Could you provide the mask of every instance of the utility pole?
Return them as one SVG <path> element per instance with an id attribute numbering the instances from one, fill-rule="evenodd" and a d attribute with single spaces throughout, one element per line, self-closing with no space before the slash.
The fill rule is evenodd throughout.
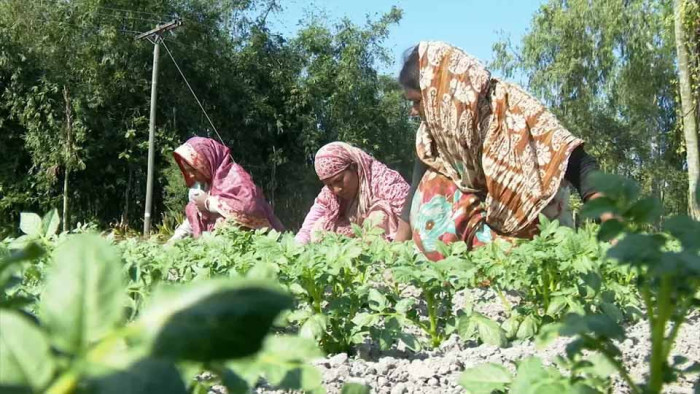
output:
<path id="1" fill-rule="evenodd" d="M 150 233 L 154 170 L 155 150 L 154 144 L 155 134 L 156 107 L 157 89 L 160 43 L 162 40 L 162 34 L 166 32 L 174 29 L 182 25 L 181 19 L 177 19 L 162 25 L 159 25 L 147 32 L 137 35 L 136 40 L 148 39 L 154 46 L 150 111 L 149 132 L 148 153 L 147 185 L 144 218 L 143 236 L 147 238 Z"/>

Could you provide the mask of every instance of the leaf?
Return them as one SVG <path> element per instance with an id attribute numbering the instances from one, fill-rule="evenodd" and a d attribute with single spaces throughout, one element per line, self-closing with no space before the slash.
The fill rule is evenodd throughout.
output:
<path id="1" fill-rule="evenodd" d="M 342 386 L 341 394 L 370 394 L 371 390 L 369 386 L 362 384 L 358 383 L 354 383 L 346 383 Z"/>
<path id="2" fill-rule="evenodd" d="M 656 198 L 648 197 L 639 200 L 632 205 L 623 215 L 626 218 L 630 219 L 634 222 L 640 224 L 653 224 L 658 220 L 662 213 L 662 207 L 659 201 Z"/>
<path id="3" fill-rule="evenodd" d="M 497 322 L 482 315 L 475 313 L 472 316 L 475 320 L 479 337 L 484 343 L 500 347 L 505 347 L 508 342 L 504 330 L 499 326 Z"/>
<path id="4" fill-rule="evenodd" d="M 598 191 L 602 193 L 605 197 L 615 201 L 624 203 L 632 201 L 636 198 L 639 193 L 639 186 L 633 181 L 627 178 L 617 175 L 607 174 L 600 172 L 594 172 L 591 176 L 591 181 Z"/>
<path id="5" fill-rule="evenodd" d="M 373 288 L 369 290 L 368 299 L 370 309 L 378 312 L 382 312 L 386 309 L 388 305 L 388 301 L 386 297 L 377 290 Z"/>
<path id="6" fill-rule="evenodd" d="M 686 216 L 675 216 L 664 222 L 664 230 L 667 231 L 680 241 L 684 249 L 691 251 L 696 251 L 700 250 L 700 222 L 692 220 L 692 219 Z"/>
<path id="7" fill-rule="evenodd" d="M 465 341 L 472 338 L 477 330 L 477 326 L 470 316 L 466 315 L 463 315 L 458 318 L 457 325 L 457 332 L 460 338 Z"/>
<path id="8" fill-rule="evenodd" d="M 380 316 L 370 313 L 363 312 L 356 314 L 352 321 L 352 322 L 360 328 L 365 327 L 371 327 L 376 325 L 381 320 Z"/>
<path id="9" fill-rule="evenodd" d="M 588 201 L 583 207 L 581 211 L 582 216 L 586 218 L 595 219 L 600 218 L 603 214 L 610 213 L 615 214 L 619 214 L 619 210 L 611 199 L 606 197 L 600 197 Z"/>
<path id="10" fill-rule="evenodd" d="M 618 307 L 611 303 L 607 302 L 603 302 L 600 306 L 603 312 L 615 322 L 618 323 L 622 323 L 624 317 L 622 313 Z"/>
<path id="11" fill-rule="evenodd" d="M 145 309 L 136 325 L 143 329 L 145 338 L 151 344 L 151 351 L 154 356 L 178 360 L 203 361 L 227 360 L 248 356 L 258 351 L 274 320 L 281 311 L 292 306 L 292 299 L 267 281 L 239 280 L 210 280 L 193 283 L 187 286 L 161 288 L 153 297 L 152 303 Z"/>
<path id="12" fill-rule="evenodd" d="M 480 365 L 476 367 L 465 370 L 459 378 L 459 384 L 472 394 L 489 394 L 496 390 L 504 391 L 510 383 L 512 379 L 510 373 L 507 369 L 500 365 L 490 363 Z"/>
<path id="13" fill-rule="evenodd" d="M 124 393 L 137 394 L 163 393 L 186 394 L 187 390 L 179 372 L 172 362 L 157 359 L 147 358 L 134 363 L 129 369 L 111 374 L 100 378 L 87 381 L 91 392 L 96 392 L 102 394 L 120 394 Z"/>
<path id="14" fill-rule="evenodd" d="M 317 340 L 321 339 L 326 331 L 327 322 L 327 318 L 322 314 L 317 314 L 312 316 L 304 323 L 300 329 L 300 336 L 307 338 L 311 338 Z"/>
<path id="15" fill-rule="evenodd" d="M 302 362 L 318 358 L 323 357 L 323 354 L 314 340 L 294 335 L 282 335 L 278 336 L 269 336 L 264 340 L 263 354 L 273 354 L 285 361 L 298 361 Z"/>
<path id="16" fill-rule="evenodd" d="M 557 373 L 544 367 L 540 359 L 533 357 L 528 357 L 519 363 L 516 376 L 512 383 L 510 393 L 515 394 L 532 394 L 549 393 L 560 394 L 566 391 L 555 386 L 551 386 L 555 381 Z"/>
<path id="17" fill-rule="evenodd" d="M 311 360 L 319 358 L 323 356 L 314 340 L 296 336 L 286 335 L 284 336 L 270 336 L 265 340 L 263 348 L 260 353 L 251 358 L 241 359 L 227 364 L 231 371 L 236 377 L 231 383 L 242 387 L 244 383 L 249 386 L 254 386 L 260 376 L 264 377 L 270 385 L 283 389 L 311 391 L 317 390 L 322 387 L 322 376 L 316 367 L 310 364 Z"/>
<path id="18" fill-rule="evenodd" d="M 25 234 L 31 237 L 35 237 L 41 235 L 42 224 L 40 216 L 34 213 L 21 212 L 20 215 L 20 230 Z"/>
<path id="19" fill-rule="evenodd" d="M 599 314 L 582 316 L 573 314 L 568 314 L 564 320 L 564 327 L 560 330 L 560 334 L 566 336 L 574 336 L 580 334 L 589 334 L 593 333 L 598 336 L 605 338 L 620 339 L 624 338 L 624 331 L 616 322 L 606 315 Z"/>
<path id="20" fill-rule="evenodd" d="M 547 309 L 546 314 L 552 317 L 555 317 L 565 309 L 567 305 L 567 298 L 564 296 L 557 296 L 552 298 Z"/>
<path id="21" fill-rule="evenodd" d="M 597 352 L 596 352 L 587 357 L 587 361 L 588 361 L 592 364 L 584 370 L 591 373 L 598 377 L 605 379 L 610 377 L 617 372 L 615 365 L 611 363 L 609 359 Z"/>
<path id="22" fill-rule="evenodd" d="M 535 339 L 536 345 L 540 349 L 545 347 L 552 343 L 555 339 L 559 337 L 559 333 L 564 324 L 560 323 L 551 323 L 545 325 L 541 327 L 538 335 Z"/>
<path id="23" fill-rule="evenodd" d="M 10 250 L 9 255 L 3 256 L 0 260 L 0 273 L 12 265 L 21 262 L 29 260 L 34 260 L 42 256 L 46 251 L 34 242 L 30 242 L 21 249 L 18 250 L 14 249 Z"/>
<path id="24" fill-rule="evenodd" d="M 46 287 L 41 298 L 40 308 L 42 320 L 48 330 L 52 343 L 61 350 L 73 354 L 84 352 L 90 345 L 104 336 L 123 319 L 124 291 L 122 277 L 123 277 L 121 260 L 116 250 L 105 240 L 96 235 L 82 234 L 71 238 L 55 250 L 52 266 L 48 269 Z"/>
<path id="25" fill-rule="evenodd" d="M 665 240 L 660 235 L 634 234 L 628 234 L 613 247 L 607 253 L 609 257 L 616 259 L 623 263 L 636 265 L 637 264 L 645 264 L 643 265 L 653 264 L 659 261 L 661 256 L 661 247 L 665 244 Z"/>
<path id="26" fill-rule="evenodd" d="M 229 394 L 242 394 L 249 393 L 250 389 L 248 382 L 243 378 L 229 368 L 225 368 L 223 372 L 221 377 L 222 383 L 227 389 Z"/>
<path id="27" fill-rule="evenodd" d="M 272 368 L 267 370 L 265 375 L 268 381 L 275 387 L 285 390 L 291 390 L 300 389 L 309 392 L 319 389 L 322 385 L 322 376 L 320 372 L 315 366 L 303 364 L 291 369 L 280 369 L 279 366 L 272 366 Z"/>
<path id="28" fill-rule="evenodd" d="M 417 337 L 413 334 L 411 334 L 400 332 L 397 336 L 406 346 L 409 349 L 415 352 L 420 351 L 422 347 L 420 342 Z"/>
<path id="29" fill-rule="evenodd" d="M 54 360 L 50 350 L 49 342 L 41 330 L 27 318 L 16 312 L 0 309 L 0 387 L 1 391 L 13 389 L 19 390 L 23 387 L 31 387 L 34 391 L 39 392 L 49 383 L 53 375 L 55 368 Z"/>
<path id="30" fill-rule="evenodd" d="M 42 225 L 43 235 L 45 238 L 49 238 L 57 233 L 61 220 L 57 209 L 54 209 L 49 212 L 43 217 L 42 221 Z"/>
<path id="31" fill-rule="evenodd" d="M 615 238 L 623 232 L 625 227 L 619 220 L 615 219 L 611 219 L 602 223 L 599 230 L 597 235 L 597 239 L 602 242 L 607 242 Z"/>
<path id="32" fill-rule="evenodd" d="M 412 298 L 406 298 L 397 302 L 395 306 L 395 310 L 399 313 L 406 314 L 416 302 L 416 300 Z"/>
<path id="33" fill-rule="evenodd" d="M 523 320 L 518 329 L 516 336 L 519 339 L 525 339 L 529 338 L 534 337 L 537 332 L 538 324 L 537 320 L 532 316 L 528 314 Z"/>
<path id="34" fill-rule="evenodd" d="M 508 339 L 512 339 L 516 337 L 520 323 L 520 318 L 514 314 L 507 319 L 501 324 L 501 328 L 504 330 L 505 334 Z"/>

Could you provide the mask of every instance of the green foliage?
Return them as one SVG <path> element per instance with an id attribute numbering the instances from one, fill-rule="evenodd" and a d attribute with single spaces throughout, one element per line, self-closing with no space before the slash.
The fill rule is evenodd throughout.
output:
<path id="1" fill-rule="evenodd" d="M 175 363 L 186 361 L 205 363 L 223 362 L 252 356 L 260 350 L 274 320 L 281 311 L 291 306 L 291 298 L 268 281 L 215 280 L 199 281 L 188 286 L 158 287 L 145 308 L 134 321 L 128 323 L 123 309 L 125 296 L 124 273 L 118 250 L 97 235 L 84 234 L 69 237 L 54 250 L 46 275 L 46 285 L 41 294 L 39 319 L 16 308 L 0 310 L 0 389 L 7 390 L 60 393 L 74 392 L 78 387 L 95 392 L 151 392 L 155 389 L 171 392 L 188 392 Z M 298 349 L 293 356 L 286 354 L 292 344 L 300 346 L 300 338 L 274 339 L 264 352 L 266 362 L 276 356 L 293 363 L 317 355 L 312 344 L 307 344 L 305 353 Z M 297 381 L 286 382 L 285 387 L 294 389 L 320 383 L 318 372 L 304 365 L 310 377 Z M 268 365 L 265 370 L 269 377 L 281 369 Z M 31 218 L 23 227 L 38 224 L 33 216 L 24 215 Z"/>
<path id="2" fill-rule="evenodd" d="M 544 3 L 532 18 L 530 30 L 519 45 L 512 45 L 507 38 L 494 45 L 496 61 L 494 65 L 509 77 L 517 71 L 526 77 L 528 90 L 546 103 L 566 128 L 586 142 L 586 150 L 594 155 L 605 172 L 621 174 L 638 181 L 645 192 L 660 200 L 665 212 L 672 214 L 685 213 L 687 205 L 687 177 L 682 136 L 678 116 L 680 105 L 678 100 L 671 1 L 638 0 L 586 1 L 551 0 Z"/>
<path id="3" fill-rule="evenodd" d="M 625 340 L 625 332 L 620 324 L 621 314 L 610 301 L 602 303 L 599 309 L 588 308 L 568 314 L 561 323 L 555 323 L 542 330 L 542 339 L 547 342 L 557 334 L 574 337 L 566 349 L 566 358 L 560 358 L 560 367 L 570 370 L 567 378 L 555 369 L 542 366 L 538 359 L 523 360 L 518 368 L 517 375 L 509 387 L 512 392 L 545 392 L 549 390 L 566 391 L 605 392 L 610 389 L 612 373 L 619 373 L 633 393 L 660 393 L 665 384 L 675 381 L 682 372 L 681 362 L 670 363 L 669 357 L 679 330 L 691 310 L 700 304 L 700 223 L 685 216 L 671 217 L 664 224 L 664 232 L 660 233 L 645 231 L 657 219 L 659 202 L 653 199 L 638 197 L 638 186 L 625 178 L 599 174 L 595 179 L 597 189 L 605 192 L 605 197 L 591 201 L 583 209 L 588 215 L 597 216 L 604 212 L 616 213 L 616 225 L 612 230 L 604 225 L 600 227 L 597 238 L 610 239 L 623 237 L 606 253 L 614 262 L 637 278 L 633 283 L 639 292 L 651 333 L 651 353 L 646 380 L 643 384 L 634 383 L 622 361 L 622 353 L 617 344 Z M 465 388 L 479 390 L 483 383 L 477 379 L 479 370 L 466 371 L 462 381 Z M 508 382 L 504 378 L 495 389 L 502 389 Z M 601 278 L 608 278 L 610 274 L 603 274 Z M 481 366 L 485 370 L 491 367 Z"/>
<path id="4" fill-rule="evenodd" d="M 151 30 L 157 22 L 180 17 L 184 25 L 165 36 L 164 43 L 177 61 L 236 160 L 251 173 L 287 227 L 298 228 L 321 185 L 310 165 L 314 152 L 324 144 L 338 138 L 359 145 L 408 177 L 412 159 L 412 133 L 417 125 L 409 119 L 407 105 L 394 78 L 381 75 L 375 69 L 389 59 L 382 46 L 391 27 L 401 19 L 401 10 L 394 9 L 361 27 L 348 21 L 306 20 L 296 36 L 286 38 L 270 30 L 264 16 L 279 9 L 276 1 L 262 0 L 232 2 L 171 0 L 150 4 L 134 0 L 122 0 L 108 7 L 90 0 L 30 2 L 11 0 L 0 3 L 0 151 L 5 159 L 0 174 L 0 236 L 17 235 L 14 226 L 21 211 L 45 211 L 59 204 L 64 176 L 70 171 L 68 196 L 75 211 L 70 215 L 78 221 L 138 228 L 144 201 L 152 47 L 146 40 L 134 41 L 135 32 Z M 192 135 L 217 138 L 163 47 L 160 60 L 156 134 L 156 170 L 153 218 L 169 211 L 183 212 L 186 199 L 183 180 L 172 160 L 172 150 Z M 72 114 L 72 144 L 67 140 L 67 108 Z"/>

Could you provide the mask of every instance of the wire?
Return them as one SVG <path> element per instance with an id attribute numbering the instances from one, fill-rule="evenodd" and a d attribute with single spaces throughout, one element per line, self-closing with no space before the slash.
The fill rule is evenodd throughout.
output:
<path id="1" fill-rule="evenodd" d="M 202 111 L 212 127 L 212 128 L 223 145 L 225 144 L 223 140 L 203 106 L 180 68 L 169 49 L 164 40 L 160 39 L 163 45 L 174 64 L 196 101 Z"/>

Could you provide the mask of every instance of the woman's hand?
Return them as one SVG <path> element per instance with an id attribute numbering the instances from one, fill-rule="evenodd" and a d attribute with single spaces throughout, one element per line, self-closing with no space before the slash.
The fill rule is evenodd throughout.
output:
<path id="1" fill-rule="evenodd" d="M 395 242 L 403 242 L 412 239 L 412 232 L 410 226 L 410 224 L 399 218 L 399 223 L 395 238 L 394 239 Z"/>
<path id="2" fill-rule="evenodd" d="M 601 223 L 603 223 L 610 220 L 617 220 L 621 221 L 621 218 L 618 217 L 611 212 L 606 212 L 602 214 L 601 213 L 600 219 Z M 597 192 L 590 196 L 586 201 L 589 201 L 598 198 L 603 197 L 603 193 Z M 617 237 L 612 239 L 609 243 L 613 246 L 617 245 L 618 241 Z"/>
<path id="3" fill-rule="evenodd" d="M 208 193 L 204 192 L 202 192 L 192 197 L 191 201 L 194 203 L 198 210 L 202 213 L 207 213 L 209 212 L 205 204 L 208 197 Z"/>

